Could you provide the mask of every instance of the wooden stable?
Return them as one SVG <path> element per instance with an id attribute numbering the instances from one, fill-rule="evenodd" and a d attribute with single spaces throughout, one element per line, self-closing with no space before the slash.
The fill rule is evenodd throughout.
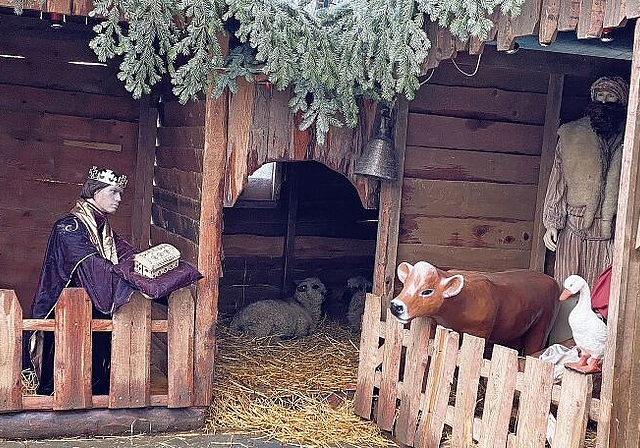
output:
<path id="1" fill-rule="evenodd" d="M 428 79 L 411 102 L 400 101 L 394 113 L 394 138 L 402 173 L 398 182 L 377 182 L 354 175 L 353 167 L 376 122 L 376 106 L 364 103 L 357 130 L 330 130 L 326 146 L 318 146 L 312 134 L 296 130 L 296 118 L 287 109 L 287 93 L 241 82 L 238 93 L 181 106 L 165 90 L 139 101 L 132 100 L 116 79 L 116 63 L 101 69 L 82 67 L 70 69 L 63 57 L 92 58 L 86 44 L 91 32 L 82 19 L 92 7 L 87 0 L 47 1 L 43 11 L 68 14 L 67 30 L 55 35 L 33 10 L 17 18 L 9 7 L 0 10 L 0 51 L 29 54 L 28 60 L 7 59 L 0 65 L 0 155 L 9 162 L 0 166 L 0 261 L 0 289 L 15 290 L 23 310 L 28 309 L 51 222 L 70 208 L 89 164 L 108 165 L 131 174 L 130 189 L 113 226 L 139 247 L 170 241 L 206 275 L 198 284 L 193 317 L 193 383 L 190 409 L 202 410 L 211 403 L 217 313 L 235 310 L 243 301 L 282 295 L 291 279 L 331 269 L 337 285 L 340 266 L 348 266 L 356 275 L 373 271 L 374 291 L 383 304 L 366 315 L 385 340 L 384 348 L 363 344 L 357 412 L 365 418 L 374 415 L 380 425 L 408 441 L 415 436 L 405 428 L 422 404 L 438 407 L 422 425 L 418 441 L 436 437 L 444 421 L 467 442 L 471 433 L 506 417 L 498 412 L 479 422 L 456 419 L 458 404 L 452 410 L 436 400 L 435 388 L 445 388 L 451 366 L 433 354 L 426 395 L 435 399 L 422 402 L 405 396 L 413 390 L 393 377 L 402 339 L 425 345 L 424 341 L 380 319 L 395 288 L 395 268 L 399 261 L 427 260 L 439 266 L 495 270 L 514 266 L 543 270 L 550 260 L 543 247 L 540 212 L 559 123 L 579 117 L 587 98 L 589 83 L 602 74 L 619 74 L 632 79 L 617 225 L 610 327 L 600 406 L 589 398 L 589 385 L 571 375 L 575 389 L 549 387 L 545 366 L 528 359 L 524 373 L 510 369 L 507 378 L 526 404 L 531 398 L 530 382 L 550 389 L 550 402 L 568 403 L 557 397 L 573 392 L 582 397 L 577 418 L 588 412 L 598 421 L 598 447 L 636 447 L 640 429 L 640 413 L 629 391 L 638 390 L 639 374 L 633 359 L 640 355 L 640 336 L 637 329 L 640 257 L 635 248 L 640 203 L 637 117 L 640 43 L 636 29 L 632 61 L 549 51 L 521 51 L 510 56 L 503 53 L 519 37 L 537 34 L 540 43 L 553 43 L 558 32 L 571 31 L 579 38 L 598 37 L 604 27 L 632 27 L 640 9 L 634 2 L 576 2 L 572 0 L 526 0 L 519 18 L 496 17 L 491 36 L 496 45 L 459 41 L 433 24 L 427 25 L 432 47 L 424 67 Z M 299 180 L 318 178 L 324 205 L 348 192 L 358 200 L 340 205 L 341 215 L 328 207 L 322 219 L 307 213 L 315 205 L 295 206 L 305 200 L 304 186 L 289 186 L 286 209 L 239 208 L 238 199 L 252 171 L 268 161 L 321 163 L 343 178 L 341 185 L 312 166 L 292 164 Z M 541 447 L 542 413 L 524 403 L 519 410 L 539 423 L 510 433 L 496 424 L 496 436 L 526 444 L 523 434 L 530 434 Z M 478 375 L 492 379 L 491 361 L 458 354 L 458 371 L 482 364 Z M 440 331 L 438 341 L 447 352 L 456 336 Z M 496 361 L 513 364 L 513 353 L 498 350 Z M 410 406 L 399 409 L 403 417 L 392 423 L 397 398 Z M 371 413 L 373 386 L 381 389 L 375 413 Z M 407 370 L 403 376 L 418 381 L 420 370 Z M 346 234 L 343 229 L 358 224 L 363 229 Z M 0 424 L 21 414 L 0 415 Z M 81 410 L 83 419 L 101 411 Z M 559 427 L 571 421 L 558 414 Z M 484 444 L 497 440 L 480 434 Z M 375 370 L 382 359 L 382 378 Z M 377 220 L 375 228 L 362 223 Z M 103 404 L 110 399 L 91 397 Z M 317 231 L 321 219 L 326 230 Z M 261 274 L 276 269 L 271 277 Z"/>

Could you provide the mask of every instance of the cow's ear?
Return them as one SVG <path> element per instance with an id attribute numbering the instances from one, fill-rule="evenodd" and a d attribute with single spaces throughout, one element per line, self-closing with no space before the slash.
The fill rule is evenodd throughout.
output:
<path id="1" fill-rule="evenodd" d="M 464 285 L 464 277 L 459 274 L 446 278 L 442 279 L 441 283 L 443 287 L 443 297 L 446 298 L 452 297 L 460 293 Z"/>
<path id="2" fill-rule="evenodd" d="M 400 282 L 404 284 L 405 280 L 409 274 L 413 267 L 410 263 L 406 262 L 402 262 L 397 268 L 397 275 Z"/>

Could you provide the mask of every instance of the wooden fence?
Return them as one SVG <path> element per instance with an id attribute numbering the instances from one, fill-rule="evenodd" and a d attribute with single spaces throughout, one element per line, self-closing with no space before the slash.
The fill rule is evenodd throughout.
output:
<path id="1" fill-rule="evenodd" d="M 122 306 L 113 316 L 112 320 L 92 319 L 92 303 L 83 288 L 68 288 L 63 291 L 56 306 L 54 319 L 23 319 L 21 306 L 13 290 L 0 290 L 0 413 L 34 410 L 62 410 L 100 408 L 118 409 L 157 406 L 172 408 L 190 407 L 193 402 L 193 373 L 194 301 L 190 290 L 185 288 L 170 294 L 168 302 L 167 320 L 151 320 L 151 301 L 135 292 L 129 304 Z M 30 330 L 54 331 L 55 336 L 54 371 L 54 392 L 52 396 L 22 394 L 21 361 L 23 332 Z M 112 332 L 110 387 L 108 395 L 92 395 L 91 380 L 92 332 Z M 168 386 L 163 394 L 151 394 L 151 332 L 167 333 L 168 350 L 167 359 Z"/>
<path id="2" fill-rule="evenodd" d="M 592 399 L 592 377 L 571 371 L 565 371 L 561 385 L 554 384 L 552 364 L 533 357 L 519 358 L 516 350 L 495 345 L 490 359 L 483 359 L 484 339 L 465 334 L 460 345 L 459 334 L 437 326 L 434 339 L 430 339 L 432 327 L 430 319 L 415 319 L 408 331 L 387 311 L 386 322 L 380 321 L 381 298 L 368 294 L 363 318 L 358 383 L 355 400 L 356 413 L 364 418 L 375 420 L 382 430 L 391 432 L 398 441 L 410 446 L 429 448 L 439 447 L 445 432 L 453 447 L 544 447 L 547 440 L 552 448 L 575 448 L 583 446 L 588 419 L 598 421 L 600 400 Z"/>

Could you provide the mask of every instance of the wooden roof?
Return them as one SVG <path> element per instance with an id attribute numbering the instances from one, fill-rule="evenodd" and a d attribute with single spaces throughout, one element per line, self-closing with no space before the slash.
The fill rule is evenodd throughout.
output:
<path id="1" fill-rule="evenodd" d="M 640 0 L 525 0 L 520 15 L 512 19 L 497 12 L 491 17 L 495 25 L 491 31 L 486 42 L 495 41 L 499 51 L 509 49 L 518 36 L 537 36 L 540 46 L 546 46 L 555 41 L 559 32 L 575 32 L 578 39 L 600 38 L 603 28 L 613 28 L 624 27 L 628 19 L 632 19 L 640 16 Z M 435 23 L 426 24 L 432 48 L 423 67 L 424 71 L 438 66 L 440 61 L 454 57 L 459 50 L 474 54 L 480 54 L 485 43 L 475 39 L 461 41 L 452 36 L 448 30 L 441 28 Z M 73 16 L 87 16 L 93 8 L 92 0 L 46 0 L 45 6 L 41 8 L 38 0 L 24 0 L 25 9 L 40 10 L 47 12 L 55 12 Z M 15 0 L 0 0 L 0 6 L 12 7 Z"/>

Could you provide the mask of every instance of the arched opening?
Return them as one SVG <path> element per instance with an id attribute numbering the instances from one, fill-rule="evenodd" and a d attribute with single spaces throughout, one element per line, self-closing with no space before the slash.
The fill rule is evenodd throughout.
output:
<path id="1" fill-rule="evenodd" d="M 345 314 L 348 306 L 348 297 L 343 297 L 348 278 L 359 276 L 372 280 L 377 230 L 377 210 L 364 209 L 356 190 L 346 178 L 318 162 L 277 163 L 277 168 L 271 171 L 260 168 L 266 174 L 254 183 L 250 182 L 234 207 L 225 208 L 224 217 L 223 245 L 224 249 L 223 276 L 220 281 L 219 311 L 222 320 L 248 304 L 258 300 L 287 298 L 294 292 L 295 282 L 310 277 L 318 277 L 328 290 L 323 310 L 327 318 L 346 324 Z M 273 173 L 273 186 L 267 182 L 267 173 Z M 271 197 L 267 193 L 271 191 L 277 193 Z M 264 191 L 249 190 L 256 187 Z"/>

